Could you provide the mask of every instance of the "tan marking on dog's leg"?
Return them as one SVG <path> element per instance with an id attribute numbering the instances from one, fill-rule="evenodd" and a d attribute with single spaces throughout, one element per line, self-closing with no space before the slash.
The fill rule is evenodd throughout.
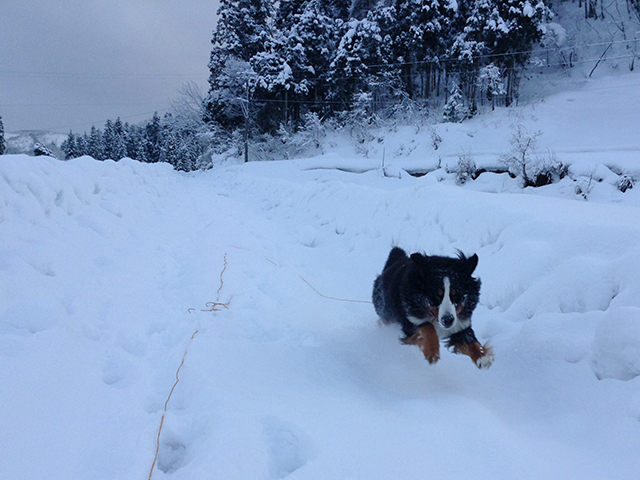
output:
<path id="1" fill-rule="evenodd" d="M 431 364 L 435 364 L 440 358 L 439 351 L 439 339 L 436 331 L 434 327 L 431 323 L 427 323 L 419 328 L 417 333 L 402 340 L 403 344 L 409 344 L 418 346 L 424 354 L 426 360 Z"/>
<path id="2" fill-rule="evenodd" d="M 455 347 L 456 353 L 460 353 L 469 356 L 474 363 L 478 368 L 485 369 L 490 367 L 494 359 L 493 349 L 486 344 L 484 346 L 477 342 L 476 342 L 464 345 L 458 345 Z"/>

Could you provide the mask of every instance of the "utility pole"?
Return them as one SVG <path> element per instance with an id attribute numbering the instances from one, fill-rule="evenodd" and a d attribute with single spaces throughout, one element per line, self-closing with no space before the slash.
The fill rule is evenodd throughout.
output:
<path id="1" fill-rule="evenodd" d="M 248 77 L 245 84 L 246 102 L 246 106 L 244 114 L 245 119 L 244 124 L 244 159 L 245 163 L 248 163 L 248 130 L 249 108 L 249 83 Z"/>
<path id="2" fill-rule="evenodd" d="M 248 75 L 245 82 L 245 98 L 238 97 L 242 110 L 244 118 L 244 162 L 248 164 L 248 155 L 249 121 L 249 80 Z"/>

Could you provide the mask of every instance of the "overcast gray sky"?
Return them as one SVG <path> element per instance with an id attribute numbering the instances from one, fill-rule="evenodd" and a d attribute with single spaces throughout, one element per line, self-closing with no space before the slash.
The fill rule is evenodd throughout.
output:
<path id="1" fill-rule="evenodd" d="M 0 0 L 0 111 L 6 131 L 39 130 L 84 132 L 94 125 L 102 129 L 106 120 L 118 117 L 133 123 L 149 118 L 157 109 L 161 114 L 178 95 L 180 88 L 189 81 L 196 82 L 206 93 L 211 35 L 215 25 L 219 0 Z"/>

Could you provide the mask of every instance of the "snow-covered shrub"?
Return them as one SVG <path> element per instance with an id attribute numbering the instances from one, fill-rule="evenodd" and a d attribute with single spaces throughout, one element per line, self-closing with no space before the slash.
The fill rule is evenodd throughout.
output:
<path id="1" fill-rule="evenodd" d="M 536 160 L 532 165 L 531 172 L 534 182 L 533 187 L 539 187 L 555 183 L 566 176 L 568 172 L 568 167 L 558 160 L 554 152 L 549 152 L 547 156 L 537 156 Z"/>
<path id="2" fill-rule="evenodd" d="M 480 72 L 478 78 L 477 83 L 481 90 L 486 96 L 487 99 L 491 102 L 492 110 L 495 109 L 496 97 L 503 96 L 507 93 L 502 73 L 499 67 L 495 66 L 492 62 L 490 64 L 480 69 Z"/>
<path id="3" fill-rule="evenodd" d="M 56 158 L 55 154 L 53 153 L 51 149 L 39 142 L 35 144 L 33 152 L 35 156 L 50 156 L 48 157 Z"/>
<path id="4" fill-rule="evenodd" d="M 595 184 L 600 180 L 595 179 L 596 167 L 594 167 L 590 172 L 586 179 L 578 180 L 575 190 L 576 195 L 580 195 L 586 200 L 587 200 Z"/>
<path id="5" fill-rule="evenodd" d="M 457 82 L 455 82 L 451 88 L 448 99 L 444 107 L 443 116 L 445 122 L 459 123 L 470 117 L 470 112 L 467 106 L 463 95 Z"/>
<path id="6" fill-rule="evenodd" d="M 470 178 L 474 178 L 477 172 L 477 168 L 476 164 L 471 155 L 469 151 L 465 151 L 459 154 L 456 173 L 456 182 L 458 185 L 462 185 L 466 183 Z"/>
<path id="7" fill-rule="evenodd" d="M 316 113 L 308 113 L 303 116 L 303 123 L 297 131 L 292 123 L 280 124 L 276 136 L 263 135 L 258 143 L 260 149 L 271 154 L 273 158 L 283 158 L 287 159 L 307 151 L 319 150 L 323 154 L 323 142 L 326 135 L 326 128 Z"/>
<path id="8" fill-rule="evenodd" d="M 539 187 L 553 183 L 564 177 L 567 173 L 567 168 L 562 162 L 557 160 L 555 153 L 549 151 L 546 156 L 536 153 L 538 137 L 542 136 L 542 131 L 530 133 L 523 124 L 518 124 L 513 127 L 513 132 L 510 141 L 512 148 L 509 153 L 501 155 L 500 162 L 506 166 L 510 173 L 521 179 L 523 187 Z"/>
<path id="9" fill-rule="evenodd" d="M 634 184 L 634 182 L 632 178 L 627 175 L 622 175 L 621 179 L 620 180 L 617 185 L 618 190 L 619 190 L 623 193 L 624 193 L 628 190 L 633 188 Z"/>
<path id="10" fill-rule="evenodd" d="M 442 143 L 442 138 L 439 134 L 436 129 L 432 124 L 429 128 L 429 133 L 431 140 L 431 144 L 434 149 L 434 150 L 438 150 L 440 143 Z"/>
<path id="11" fill-rule="evenodd" d="M 351 111 L 345 112 L 340 112 L 335 116 L 334 125 L 340 129 L 346 129 L 349 133 L 350 137 L 355 141 L 357 152 L 368 158 L 370 148 L 368 144 L 375 139 L 372 130 L 380 126 L 380 118 L 372 109 L 372 98 L 370 93 L 360 93 L 354 97 L 354 107 Z"/>
<path id="12" fill-rule="evenodd" d="M 310 146 L 320 150 L 324 153 L 322 146 L 323 141 L 326 136 L 326 130 L 322 121 L 315 112 L 311 112 L 303 115 L 303 124 L 298 133 L 300 146 L 302 148 Z"/>

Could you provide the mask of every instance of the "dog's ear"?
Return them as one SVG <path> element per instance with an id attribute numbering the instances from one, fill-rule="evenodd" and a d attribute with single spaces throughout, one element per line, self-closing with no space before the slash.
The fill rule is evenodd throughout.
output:
<path id="1" fill-rule="evenodd" d="M 412 253 L 410 257 L 413 262 L 417 264 L 423 265 L 423 264 L 427 263 L 428 258 L 419 253 Z"/>
<path id="2" fill-rule="evenodd" d="M 477 254 L 475 254 L 470 257 L 465 259 L 464 260 L 464 267 L 466 272 L 470 275 L 471 275 L 476 268 L 479 260 Z"/>

